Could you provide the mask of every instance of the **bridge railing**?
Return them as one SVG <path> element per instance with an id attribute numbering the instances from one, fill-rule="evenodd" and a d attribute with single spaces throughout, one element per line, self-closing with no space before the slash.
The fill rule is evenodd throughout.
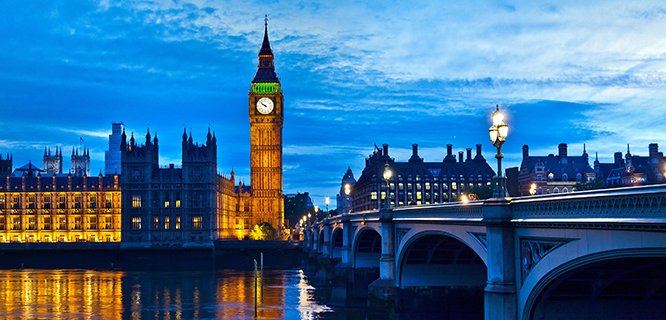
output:
<path id="1" fill-rule="evenodd" d="M 562 220 L 566 219 L 573 222 L 592 222 L 651 223 L 660 222 L 666 224 L 666 184 L 584 191 L 562 194 L 555 194 L 509 198 L 510 205 L 514 222 L 544 222 Z M 481 222 L 483 218 L 483 209 L 486 201 L 477 201 L 397 207 L 392 209 L 394 220 L 433 221 L 454 221 Z M 347 215 L 352 221 L 363 221 L 370 222 L 379 220 L 380 210 L 367 211 L 351 213 Z M 339 222 L 344 215 L 339 215 L 328 219 L 334 222 Z"/>
<path id="2" fill-rule="evenodd" d="M 666 184 L 656 185 L 595 190 L 561 194 L 554 194 L 515 198 L 511 199 L 511 204 L 514 220 L 528 219 L 532 220 L 537 219 L 543 220 L 571 218 L 586 219 L 595 219 L 604 218 L 610 221 L 625 221 L 638 220 L 635 222 L 652 222 L 666 219 Z"/>

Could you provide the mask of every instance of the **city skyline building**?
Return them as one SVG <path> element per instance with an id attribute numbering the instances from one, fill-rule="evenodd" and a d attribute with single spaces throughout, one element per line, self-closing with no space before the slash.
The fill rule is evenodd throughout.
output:
<path id="1" fill-rule="evenodd" d="M 426 162 L 418 155 L 418 144 L 412 144 L 412 155 L 407 162 L 399 162 L 389 156 L 388 144 L 384 144 L 381 149 L 376 147 L 372 154 L 365 160 L 365 166 L 360 176 L 354 185 L 351 191 L 352 210 L 355 212 L 382 208 L 387 203 L 386 196 L 390 199 L 388 203 L 393 207 L 449 202 L 458 200 L 462 194 L 473 193 L 476 188 L 487 188 L 491 186 L 495 173 L 483 157 L 480 143 L 476 145 L 476 153 L 473 158 L 471 148 L 466 148 L 466 159 L 463 151 L 459 151 L 457 159 L 453 152 L 451 143 L 447 145 L 447 154 L 441 162 Z M 386 165 L 392 172 L 392 176 L 388 182 L 384 180 L 383 175 Z"/>
<path id="2" fill-rule="evenodd" d="M 122 131 L 124 131 L 124 123 L 120 122 L 115 122 L 117 123 L 112 123 L 112 131 L 108 138 L 108 150 L 105 151 L 105 161 L 104 174 L 121 174 L 121 152 L 120 148 Z"/>

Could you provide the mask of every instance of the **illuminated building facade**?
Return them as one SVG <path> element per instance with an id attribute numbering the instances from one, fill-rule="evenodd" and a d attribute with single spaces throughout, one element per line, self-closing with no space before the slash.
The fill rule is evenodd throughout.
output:
<path id="1" fill-rule="evenodd" d="M 393 207 L 439 203 L 451 201 L 457 201 L 462 194 L 474 192 L 474 188 L 486 188 L 490 186 L 495 173 L 487 163 L 481 152 L 481 145 L 476 144 L 476 155 L 472 158 L 472 149 L 468 147 L 466 159 L 463 152 L 459 152 L 457 161 L 452 152 L 452 145 L 447 145 L 447 154 L 442 162 L 425 162 L 418 154 L 418 145 L 412 145 L 412 155 L 407 162 L 397 162 L 388 155 L 388 145 L 384 143 L 383 148 L 377 148 L 366 160 L 366 164 L 360 177 L 351 190 L 352 210 L 355 212 L 382 208 L 386 202 L 387 190 L 387 185 L 383 178 L 384 167 L 387 163 L 394 174 L 388 184 L 388 196 Z"/>
<path id="2" fill-rule="evenodd" d="M 70 174 L 41 174 L 41 169 L 29 164 L 16 170 L 12 175 L 8 175 L 6 170 L 2 170 L 3 175 L 0 182 L 0 242 L 120 242 L 121 201 L 119 176 L 77 176 Z M 5 161 L 4 166 L 11 168 L 11 158 Z"/>

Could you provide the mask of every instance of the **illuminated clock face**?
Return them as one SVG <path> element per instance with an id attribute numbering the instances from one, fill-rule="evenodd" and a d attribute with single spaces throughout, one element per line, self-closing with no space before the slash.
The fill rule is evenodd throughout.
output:
<path id="1" fill-rule="evenodd" d="M 263 97 L 257 101 L 256 107 L 258 111 L 262 114 L 268 114 L 273 111 L 274 107 L 274 103 L 271 99 L 266 97 Z"/>

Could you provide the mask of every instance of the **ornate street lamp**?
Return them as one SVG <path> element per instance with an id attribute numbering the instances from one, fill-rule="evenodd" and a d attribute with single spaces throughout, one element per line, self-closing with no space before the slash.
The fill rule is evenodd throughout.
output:
<path id="1" fill-rule="evenodd" d="M 386 185 L 386 191 L 385 195 L 386 201 L 385 207 L 386 209 L 390 209 L 391 205 L 390 200 L 390 180 L 393 175 L 393 173 L 388 163 L 386 163 L 384 168 L 383 175 Z"/>
<path id="2" fill-rule="evenodd" d="M 329 196 L 326 196 L 325 199 L 326 211 L 328 215 L 329 213 L 329 208 L 330 200 Z"/>
<path id="3" fill-rule="evenodd" d="M 345 200 L 345 206 L 348 207 L 347 210 L 350 214 L 351 210 L 351 203 L 350 199 L 351 189 L 351 185 L 348 183 L 347 182 L 344 186 Z"/>
<path id="4" fill-rule="evenodd" d="M 508 134 L 508 125 L 504 120 L 505 116 L 499 109 L 499 105 L 496 105 L 496 109 L 492 115 L 492 125 L 489 129 L 489 137 L 492 143 L 497 149 L 496 160 L 497 158 L 498 168 L 495 192 L 494 196 L 500 198 L 506 197 L 505 179 L 502 175 L 502 168 L 501 161 L 503 157 L 501 150 L 502 146 L 506 139 Z"/>
<path id="5" fill-rule="evenodd" d="M 530 186 L 529 192 L 532 196 L 536 194 L 537 192 L 537 187 L 536 183 L 532 183 Z"/>

